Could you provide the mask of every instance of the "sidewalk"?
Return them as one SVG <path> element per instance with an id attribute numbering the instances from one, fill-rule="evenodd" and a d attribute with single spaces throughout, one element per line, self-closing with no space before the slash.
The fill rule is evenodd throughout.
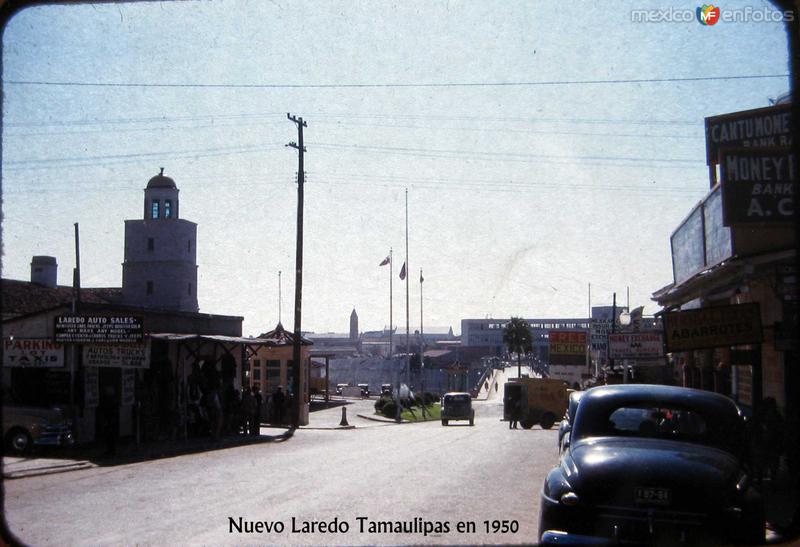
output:
<path id="1" fill-rule="evenodd" d="M 276 426 L 262 423 L 259 436 L 239 435 L 224 436 L 215 441 L 211 437 L 149 441 L 137 445 L 130 440 L 120 442 L 115 455 L 105 456 L 105 444 L 99 443 L 37 451 L 32 456 L 2 456 L 3 479 L 7 480 L 107 466 L 111 466 L 248 445 L 287 441 L 295 432 L 286 426 Z M 368 419 L 360 420 L 356 415 L 371 413 L 375 400 L 346 400 L 335 397 L 327 407 L 321 402 L 311 405 L 318 408 L 309 412 L 309 425 L 301 426 L 298 430 L 344 430 L 381 425 Z M 343 407 L 346 411 L 349 425 L 341 426 Z"/>

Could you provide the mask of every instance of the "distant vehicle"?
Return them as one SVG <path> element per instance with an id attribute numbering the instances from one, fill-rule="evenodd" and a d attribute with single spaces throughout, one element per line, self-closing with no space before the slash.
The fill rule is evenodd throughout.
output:
<path id="1" fill-rule="evenodd" d="M 382 395 L 386 394 L 391 395 L 393 390 L 392 388 L 392 384 L 386 383 L 385 383 L 381 385 L 381 393 Z"/>
<path id="2" fill-rule="evenodd" d="M 443 395 L 441 399 L 441 422 L 443 426 L 447 426 L 451 420 L 468 420 L 470 426 L 474 426 L 474 410 L 471 403 L 471 397 L 469 393 L 461 392 L 451 392 Z"/>
<path id="3" fill-rule="evenodd" d="M 343 389 L 350 386 L 346 383 L 341 383 L 336 385 L 336 391 L 337 395 L 342 395 Z"/>
<path id="4" fill-rule="evenodd" d="M 30 451 L 33 446 L 69 446 L 75 443 L 72 435 L 71 424 L 66 418 L 61 409 L 57 407 L 38 407 L 7 404 L 2 409 L 3 439 L 7 453 L 16 454 L 24 454 Z"/>
<path id="5" fill-rule="evenodd" d="M 557 466 L 548 473 L 540 494 L 539 536 L 542 544 L 666 545 L 685 544 L 718 545 L 722 544 L 763 543 L 765 539 L 764 503 L 751 485 L 746 454 L 748 443 L 743 417 L 733 400 L 716 393 L 672 386 L 623 384 L 596 387 L 585 391 L 580 400 L 570 434 L 570 441 Z"/>
<path id="6" fill-rule="evenodd" d="M 517 401 L 522 401 L 522 410 L 519 421 L 524 429 L 529 429 L 537 423 L 544 429 L 550 429 L 555 423 L 559 416 L 563 416 L 567 408 L 568 399 L 567 384 L 561 380 L 544 378 L 511 378 L 504 386 L 504 419 L 510 420 Z"/>
<path id="7" fill-rule="evenodd" d="M 369 389 L 369 385 L 366 383 L 359 383 L 358 386 L 361 390 L 361 396 L 364 397 L 369 397 L 370 393 Z"/>
<path id="8" fill-rule="evenodd" d="M 569 432 L 570 432 L 577 408 L 584 391 L 570 391 L 567 410 L 559 426 L 558 440 L 559 452 L 563 452 L 569 442 Z"/>

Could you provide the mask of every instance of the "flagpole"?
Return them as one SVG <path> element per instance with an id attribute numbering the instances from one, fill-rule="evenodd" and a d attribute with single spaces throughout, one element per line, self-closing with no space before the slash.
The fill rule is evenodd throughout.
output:
<path id="1" fill-rule="evenodd" d="M 426 413 L 425 392 L 425 378 L 424 355 L 424 341 L 423 318 L 423 280 L 422 269 L 420 269 L 420 385 L 421 395 L 423 399 L 422 406 L 422 414 L 424 418 Z"/>
<path id="2" fill-rule="evenodd" d="M 409 308 L 409 290 L 410 266 L 408 256 L 408 191 L 406 187 L 405 194 L 405 233 L 406 237 L 405 241 L 406 251 L 406 259 L 405 263 L 406 271 L 406 325 L 406 380 L 410 390 L 410 359 L 409 355 L 410 345 L 410 331 Z"/>
<path id="3" fill-rule="evenodd" d="M 393 313 L 392 309 L 393 303 L 392 287 L 393 281 L 393 260 L 392 256 L 393 252 L 390 246 L 390 263 L 389 261 L 390 269 L 390 311 L 389 334 L 389 349 L 387 355 L 387 359 L 390 359 L 393 353 L 393 329 L 392 325 L 393 317 Z"/>

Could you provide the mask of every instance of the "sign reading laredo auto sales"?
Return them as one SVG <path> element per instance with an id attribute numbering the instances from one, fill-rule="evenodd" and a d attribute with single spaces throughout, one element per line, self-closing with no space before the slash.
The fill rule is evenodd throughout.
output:
<path id="1" fill-rule="evenodd" d="M 663 315 L 666 352 L 672 352 L 751 344 L 763 342 L 763 336 L 759 305 L 755 303 L 744 304 L 719 306 L 682 311 L 668 312 Z"/>
<path id="2" fill-rule="evenodd" d="M 661 332 L 640 332 L 636 333 L 617 333 L 608 335 L 609 343 L 609 357 L 613 359 L 649 359 L 662 357 L 664 355 L 663 348 L 663 338 Z"/>
<path id="3" fill-rule="evenodd" d="M 791 104 L 781 104 L 768 107 L 710 117 L 705 118 L 707 158 L 707 165 L 717 164 L 719 160 L 719 153 L 722 148 L 748 148 L 791 147 L 793 136 L 791 114 Z"/>
<path id="4" fill-rule="evenodd" d="M 64 345 L 48 339 L 30 339 L 4 338 L 3 343 L 3 367 L 64 367 Z"/>
<path id="5" fill-rule="evenodd" d="M 549 363 L 552 365 L 586 365 L 587 337 L 587 332 L 583 331 L 568 331 L 548 330 L 549 344 Z"/>
<path id="6" fill-rule="evenodd" d="M 720 153 L 723 212 L 723 225 L 728 226 L 749 223 L 768 223 L 792 221 L 795 217 L 795 192 L 797 168 L 795 155 L 788 149 L 740 149 L 736 150 L 724 150 Z"/>
<path id="7" fill-rule="evenodd" d="M 144 330 L 142 318 L 137 316 L 103 316 L 81 315 L 55 316 L 55 341 L 65 343 L 142 343 Z"/>

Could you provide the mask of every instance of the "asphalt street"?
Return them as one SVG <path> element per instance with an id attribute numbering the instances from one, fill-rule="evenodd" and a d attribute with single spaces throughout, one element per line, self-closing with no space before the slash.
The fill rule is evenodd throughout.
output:
<path id="1" fill-rule="evenodd" d="M 557 459 L 556 430 L 510 430 L 502 418 L 501 398 L 475 402 L 476 420 L 474 428 L 461 421 L 445 428 L 439 423 L 387 424 L 357 419 L 356 429 L 301 429 L 285 441 L 243 446 L 130 464 L 90 468 L 5 482 L 5 515 L 8 526 L 20 540 L 29 545 L 210 544 L 333 545 L 462 544 L 533 543 L 537 540 L 538 494 L 544 475 Z"/>

